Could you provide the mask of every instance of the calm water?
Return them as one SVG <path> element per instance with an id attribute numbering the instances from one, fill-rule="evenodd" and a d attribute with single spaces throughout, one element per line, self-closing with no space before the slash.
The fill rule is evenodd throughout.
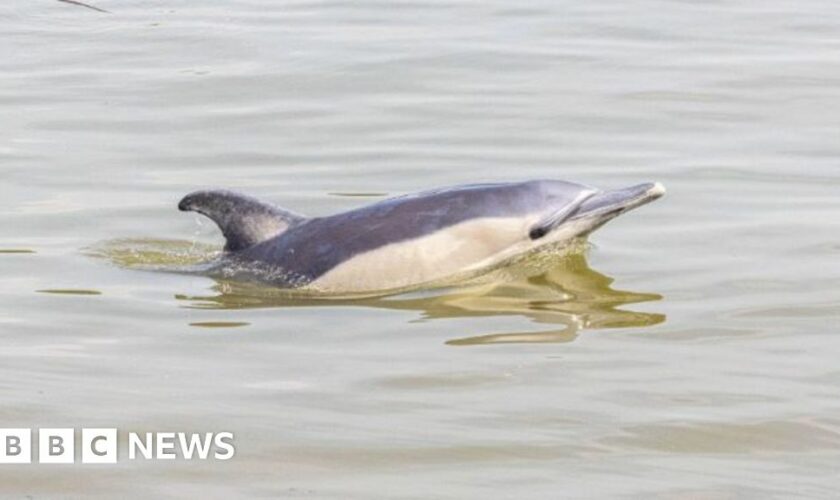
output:
<path id="1" fill-rule="evenodd" d="M 0 493 L 9 497 L 234 496 L 353 499 L 504 498 L 835 498 L 840 438 L 840 12 L 837 1 L 660 1 L 414 2 L 90 1 L 110 14 L 51 0 L 11 0 L 0 8 L 0 427 L 116 427 L 123 431 L 234 431 L 237 453 L 233 461 L 121 461 L 117 466 L 1 466 Z M 183 193 L 214 185 L 245 191 L 309 215 L 329 214 L 393 195 L 445 184 L 556 177 L 611 188 L 656 179 L 670 188 L 666 198 L 618 219 L 594 235 L 589 251 L 563 260 L 543 277 L 355 302 L 293 302 L 262 291 L 203 278 L 128 269 L 119 264 L 177 257 L 221 245 L 216 228 L 174 208 Z"/>

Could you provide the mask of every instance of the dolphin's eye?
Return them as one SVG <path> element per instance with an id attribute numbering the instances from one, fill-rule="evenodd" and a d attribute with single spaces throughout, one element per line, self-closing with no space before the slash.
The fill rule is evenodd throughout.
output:
<path id="1" fill-rule="evenodd" d="M 542 227 L 537 227 L 539 228 L 535 228 L 530 231 L 529 236 L 532 240 L 540 239 L 541 238 L 545 235 L 547 231 L 546 229 Z"/>

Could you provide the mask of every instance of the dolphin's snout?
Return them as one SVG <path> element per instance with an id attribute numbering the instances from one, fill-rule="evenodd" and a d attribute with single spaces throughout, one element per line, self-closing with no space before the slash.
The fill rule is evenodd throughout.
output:
<path id="1" fill-rule="evenodd" d="M 653 201 L 663 196 L 667 190 L 660 182 L 651 182 L 632 186 L 625 188 L 602 192 L 586 200 L 575 214 L 575 218 L 593 217 L 600 218 L 605 216 L 612 217 Z"/>
<path id="2" fill-rule="evenodd" d="M 650 186 L 648 190 L 648 195 L 653 199 L 658 198 L 664 195 L 667 191 L 663 184 L 659 182 L 648 183 Z"/>

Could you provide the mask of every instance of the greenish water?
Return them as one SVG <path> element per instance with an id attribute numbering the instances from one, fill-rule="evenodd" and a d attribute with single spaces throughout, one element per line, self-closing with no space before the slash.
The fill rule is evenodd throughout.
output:
<path id="1" fill-rule="evenodd" d="M 840 449 L 840 35 L 840 8 L 832 1 L 605 2 L 420 2 L 90 1 L 108 14 L 57 1 L 10 1 L 0 6 L 0 277 L 0 427 L 116 427 L 123 431 L 235 432 L 236 456 L 228 461 L 121 461 L 113 466 L 0 465 L 0 495 L 11 497 L 263 497 L 356 499 L 571 498 L 834 498 Z M 294 299 L 272 290 L 200 277 L 136 269 L 143 264 L 188 262 L 219 250 L 221 239 L 213 224 L 175 209 L 182 194 L 204 187 L 234 188 L 313 216 L 346 210 L 387 196 L 452 184 L 558 177 L 610 189 L 653 179 L 669 187 L 665 198 L 613 221 L 593 235 L 591 249 L 558 260 L 548 273 L 388 297 L 338 301 Z"/>

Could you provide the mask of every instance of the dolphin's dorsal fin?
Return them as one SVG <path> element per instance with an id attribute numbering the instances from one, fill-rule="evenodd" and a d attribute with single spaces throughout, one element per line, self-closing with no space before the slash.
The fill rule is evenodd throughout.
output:
<path id="1" fill-rule="evenodd" d="M 218 225 L 227 241 L 224 250 L 232 252 L 242 250 L 280 234 L 290 227 L 303 221 L 305 217 L 248 196 L 225 190 L 208 190 L 194 192 L 187 195 L 179 202 L 178 207 L 180 211 L 195 211 L 208 217 Z"/>

